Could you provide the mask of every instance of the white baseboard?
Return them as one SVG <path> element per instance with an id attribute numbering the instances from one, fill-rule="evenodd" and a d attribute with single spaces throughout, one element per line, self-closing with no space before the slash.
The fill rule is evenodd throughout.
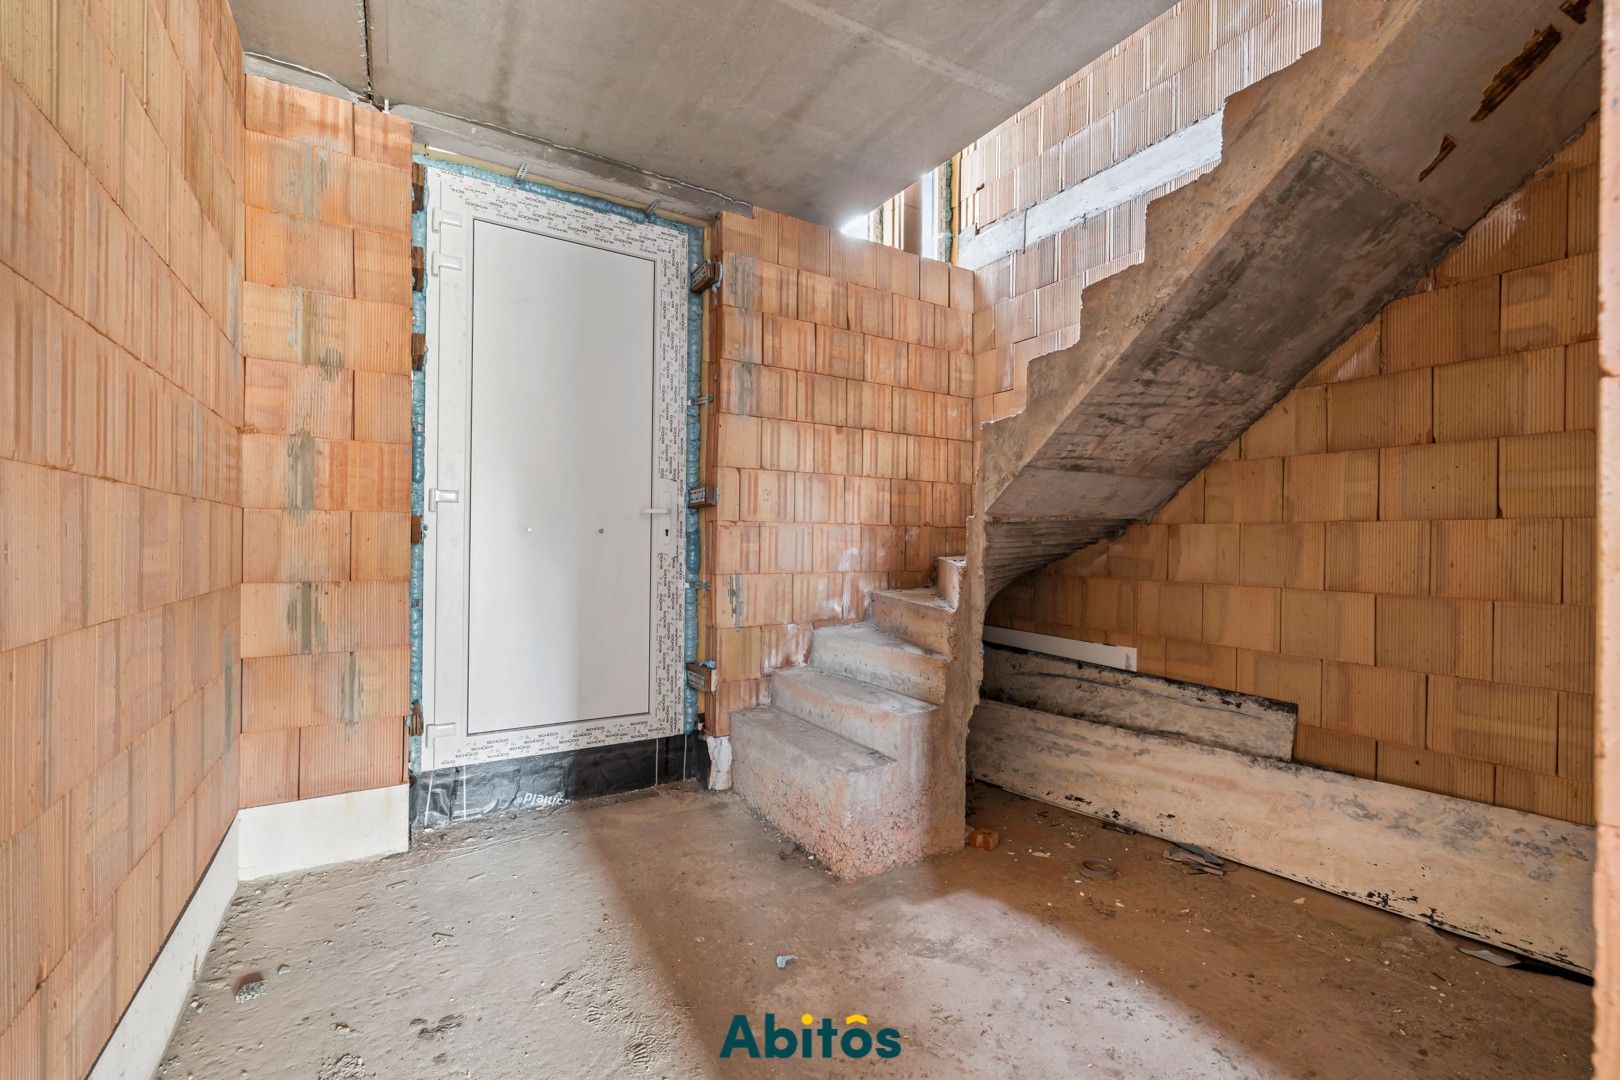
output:
<path id="1" fill-rule="evenodd" d="M 91 1071 L 90 1080 L 149 1080 L 158 1070 L 169 1041 L 238 884 L 240 821 L 231 826 L 172 932 Z"/>
<path id="2" fill-rule="evenodd" d="M 148 1080 L 155 1075 L 217 931 L 241 882 L 348 861 L 374 858 L 408 849 L 409 785 L 403 785 L 303 801 L 241 809 L 173 930 L 92 1069 L 89 1080 Z"/>
<path id="3" fill-rule="evenodd" d="M 244 809 L 239 813 L 240 841 L 240 880 L 247 881 L 306 870 L 337 863 L 374 858 L 407 850 L 409 837 L 409 785 L 402 785 Z"/>

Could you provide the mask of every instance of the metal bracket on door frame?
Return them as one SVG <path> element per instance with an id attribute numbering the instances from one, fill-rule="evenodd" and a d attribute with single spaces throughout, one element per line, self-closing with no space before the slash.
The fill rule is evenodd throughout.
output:
<path id="1" fill-rule="evenodd" d="M 444 228 L 462 228 L 464 223 L 461 217 L 447 213 L 437 207 L 430 206 L 428 213 L 428 223 L 430 231 L 441 234 Z M 430 271 L 433 276 L 439 276 L 444 269 L 460 271 L 464 266 L 460 259 L 437 252 L 433 252 L 430 259 Z"/>
<path id="2" fill-rule="evenodd" d="M 430 207 L 428 215 L 430 232 L 439 232 L 445 227 L 453 227 L 458 228 L 463 226 L 463 220 L 458 216 L 447 213 L 436 207 Z"/>

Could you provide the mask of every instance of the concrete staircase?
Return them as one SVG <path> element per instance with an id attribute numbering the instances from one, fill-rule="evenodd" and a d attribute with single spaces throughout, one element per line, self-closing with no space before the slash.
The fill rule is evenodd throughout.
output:
<path id="1" fill-rule="evenodd" d="M 1226 100 L 1220 164 L 1149 206 L 1144 260 L 1085 289 L 1082 333 L 1073 345 L 1029 363 L 1025 411 L 981 428 L 966 560 L 942 561 L 938 591 L 875 593 L 866 623 L 816 630 L 808 666 L 771 676 L 771 704 L 733 716 L 735 786 L 751 804 L 845 879 L 865 876 L 962 843 L 965 740 L 982 664 L 978 644 L 986 604 L 1010 581 L 1151 515 L 1388 301 L 1412 288 L 1489 208 L 1512 191 L 1590 118 L 1599 83 L 1599 20 L 1561 0 L 1332 0 L 1321 5 L 1321 44 L 1288 67 Z"/>
<path id="2" fill-rule="evenodd" d="M 969 540 L 968 608 L 979 610 L 1011 580 L 1151 515 L 1385 303 L 1410 289 L 1467 230 L 1585 124 L 1599 95 L 1599 20 L 1556 0 L 1333 0 L 1321 5 L 1321 43 L 1292 64 L 1226 100 L 1221 161 L 1211 171 L 1149 205 L 1144 261 L 1085 289 L 1081 335 L 1074 345 L 1030 362 L 1024 412 L 982 427 Z"/>
<path id="3" fill-rule="evenodd" d="M 958 603 L 965 566 L 961 558 L 940 558 L 935 589 L 879 590 L 871 595 L 866 622 L 820 627 L 813 632 L 808 664 L 775 672 L 769 677 L 769 704 L 732 714 L 733 788 L 756 810 L 843 880 L 854 880 L 961 846 L 963 821 L 963 760 L 949 725 L 953 654 L 958 640 Z"/>

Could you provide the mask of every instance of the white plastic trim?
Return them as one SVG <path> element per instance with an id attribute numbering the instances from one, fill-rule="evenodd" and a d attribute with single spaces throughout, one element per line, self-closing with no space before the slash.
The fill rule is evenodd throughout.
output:
<path id="1" fill-rule="evenodd" d="M 374 858 L 407 850 L 409 835 L 409 786 L 402 785 L 243 809 L 237 818 L 240 831 L 240 880 L 247 881 L 296 872 L 342 862 Z"/>
<path id="2" fill-rule="evenodd" d="M 91 1071 L 90 1080 L 146 1080 L 155 1075 L 204 960 L 233 897 L 239 881 L 240 820 L 230 828 L 182 914 Z"/>
<path id="3" fill-rule="evenodd" d="M 1133 672 L 1137 670 L 1137 650 L 1133 647 L 1122 647 L 989 626 L 984 626 L 983 641 Z"/>

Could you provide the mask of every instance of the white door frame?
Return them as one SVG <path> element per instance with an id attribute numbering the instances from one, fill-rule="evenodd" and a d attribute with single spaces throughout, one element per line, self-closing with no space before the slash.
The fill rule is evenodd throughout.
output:
<path id="1" fill-rule="evenodd" d="M 421 763 L 424 771 L 672 735 L 683 731 L 684 678 L 686 389 L 688 360 L 687 239 L 680 231 L 465 174 L 430 168 L 428 172 L 426 327 L 429 348 L 426 377 L 422 700 L 426 724 Z M 441 455 L 440 427 L 466 431 L 470 397 L 440 385 L 453 369 L 470 379 L 472 363 L 445 363 L 470 342 L 473 221 L 477 219 L 647 259 L 655 265 L 654 399 L 653 404 L 655 505 L 671 508 L 669 541 L 654 544 L 652 690 L 648 713 L 470 736 L 466 727 L 467 629 L 466 573 L 457 569 L 467 558 L 465 453 Z M 435 489 L 463 492 L 461 503 L 433 502 Z"/>

